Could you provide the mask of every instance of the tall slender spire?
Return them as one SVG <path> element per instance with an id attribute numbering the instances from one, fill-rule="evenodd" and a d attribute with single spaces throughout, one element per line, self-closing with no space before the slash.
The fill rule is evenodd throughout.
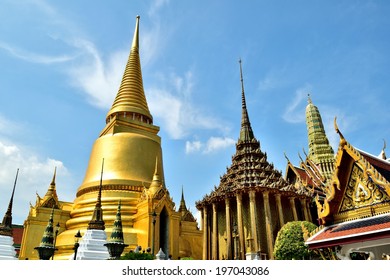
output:
<path id="1" fill-rule="evenodd" d="M 12 194 L 9 203 L 8 208 L 5 214 L 2 222 L 0 225 L 0 235 L 11 236 L 12 236 L 12 214 L 13 200 L 16 186 L 19 170 L 18 168 L 17 171 L 14 184 Z"/>
<path id="2" fill-rule="evenodd" d="M 102 161 L 101 174 L 100 183 L 98 195 L 97 200 L 93 214 L 92 218 L 88 225 L 88 229 L 95 229 L 104 230 L 105 228 L 105 224 L 103 218 L 103 210 L 101 206 L 101 202 L 102 182 L 103 175 L 104 161 L 104 157 Z"/>
<path id="3" fill-rule="evenodd" d="M 251 126 L 246 106 L 245 94 L 242 70 L 242 62 L 240 58 L 239 62 L 240 66 L 240 76 L 242 92 L 242 114 L 241 125 L 240 136 L 239 140 L 242 141 L 251 141 L 254 137 L 254 135 Z"/>
<path id="4" fill-rule="evenodd" d="M 46 193 L 42 200 L 42 202 L 41 206 L 46 207 L 50 207 L 50 208 L 54 207 L 55 208 L 59 208 L 58 203 L 58 196 L 56 190 L 56 168 L 55 166 L 53 177 L 47 192 Z"/>
<path id="5" fill-rule="evenodd" d="M 116 114 L 127 114 L 130 118 L 135 118 L 142 122 L 148 123 L 152 123 L 152 115 L 150 114 L 144 91 L 140 59 L 139 50 L 139 15 L 136 18 L 136 23 L 134 35 L 130 53 L 120 87 L 116 97 L 110 110 L 107 115 L 107 122 L 109 122 L 111 117 Z"/>
<path id="6" fill-rule="evenodd" d="M 180 204 L 179 211 L 180 212 L 183 214 L 184 213 L 188 210 L 187 209 L 184 197 L 184 189 L 182 185 L 182 191 Z"/>

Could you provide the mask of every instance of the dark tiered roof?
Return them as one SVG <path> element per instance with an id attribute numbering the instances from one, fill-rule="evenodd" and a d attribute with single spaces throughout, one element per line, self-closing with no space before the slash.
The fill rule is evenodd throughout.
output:
<path id="1" fill-rule="evenodd" d="M 252 130 L 246 105 L 242 74 L 241 61 L 240 62 L 240 69 L 242 92 L 242 110 L 240 136 L 236 145 L 236 152 L 233 156 L 231 166 L 227 168 L 226 173 L 221 177 L 219 187 L 215 186 L 213 191 L 209 194 L 206 194 L 201 201 L 196 202 L 197 208 L 201 208 L 205 204 L 224 199 L 226 197 L 233 196 L 237 193 L 244 192 L 251 190 L 263 191 L 268 190 L 278 192 L 289 192 L 299 194 L 293 185 L 287 183 L 282 176 L 281 172 L 275 169 L 273 164 L 268 162 L 266 153 L 262 152 L 260 148 L 260 142 L 256 139 Z"/>

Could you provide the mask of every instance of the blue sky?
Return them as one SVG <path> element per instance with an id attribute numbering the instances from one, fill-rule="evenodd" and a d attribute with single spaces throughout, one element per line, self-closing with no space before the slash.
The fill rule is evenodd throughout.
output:
<path id="1" fill-rule="evenodd" d="M 195 202 L 211 191 L 230 164 L 239 133 L 241 114 L 241 90 L 238 59 L 242 58 L 247 107 L 254 132 L 269 160 L 284 174 L 286 165 L 285 152 L 293 163 L 299 163 L 298 153 L 307 148 L 305 113 L 308 92 L 321 112 L 327 134 L 334 148 L 339 144 L 332 120 L 337 116 L 339 128 L 353 145 L 375 155 L 379 154 L 383 146 L 383 140 L 390 141 L 389 116 L 388 112 L 390 81 L 390 1 L 218 1 L 214 0 L 182 1 L 58 1 L 30 0 L 22 1 L 0 0 L 0 168 L 0 216 L 6 212 L 17 168 L 20 169 L 13 209 L 14 223 L 23 223 L 28 213 L 30 203 L 35 204 L 36 194 L 44 196 L 57 166 L 57 190 L 60 200 L 73 201 L 77 190 L 83 179 L 92 145 L 104 127 L 106 115 L 117 92 L 129 52 L 134 30 L 136 16 L 140 15 L 140 52 L 146 97 L 156 125 L 160 126 L 166 184 L 174 200 L 178 206 L 183 186 L 188 207 L 196 214 Z"/>

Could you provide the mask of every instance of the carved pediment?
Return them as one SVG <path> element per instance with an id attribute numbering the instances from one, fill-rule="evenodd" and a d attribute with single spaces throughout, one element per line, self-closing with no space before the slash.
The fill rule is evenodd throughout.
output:
<path id="1" fill-rule="evenodd" d="M 374 183 L 369 176 L 364 176 L 363 170 L 355 163 L 353 166 L 351 173 L 349 177 L 339 210 L 339 213 L 347 211 L 366 207 L 385 202 L 390 201 L 390 198 L 385 191 Z"/>

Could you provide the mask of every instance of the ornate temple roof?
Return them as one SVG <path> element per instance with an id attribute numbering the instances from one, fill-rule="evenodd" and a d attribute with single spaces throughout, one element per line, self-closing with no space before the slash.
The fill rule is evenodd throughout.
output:
<path id="1" fill-rule="evenodd" d="M 390 215 L 388 214 L 381 215 L 357 220 L 349 221 L 325 227 L 320 227 L 318 231 L 312 234 L 312 236 L 307 239 L 306 244 L 312 249 L 335 246 L 346 244 L 353 242 L 360 242 L 367 239 L 371 240 L 385 238 L 389 237 L 390 229 Z"/>
<path id="2" fill-rule="evenodd" d="M 390 175 L 390 162 L 357 149 L 344 138 L 337 125 L 335 117 L 334 123 L 336 132 L 340 135 L 340 141 L 338 151 L 335 158 L 335 170 L 331 181 L 326 184 L 325 195 L 325 199 L 321 202 L 316 199 L 320 223 L 324 225 L 330 225 L 354 219 L 360 219 L 381 214 L 390 212 L 390 185 L 389 181 Z"/>
<path id="3" fill-rule="evenodd" d="M 56 168 L 55 168 L 52 180 L 46 193 L 44 197 L 39 201 L 39 205 L 42 207 L 52 208 L 59 209 L 59 203 L 58 196 L 56 190 Z"/>
<path id="4" fill-rule="evenodd" d="M 219 187 L 215 186 L 213 191 L 209 194 L 205 195 L 202 200 L 196 202 L 196 207 L 201 208 L 203 204 L 208 204 L 226 197 L 235 195 L 238 192 L 246 192 L 250 190 L 262 191 L 267 190 L 278 192 L 288 192 L 292 195 L 307 195 L 303 189 L 297 190 L 292 184 L 288 184 L 283 178 L 281 172 L 275 169 L 273 164 L 268 162 L 267 158 L 267 154 L 260 150 L 260 143 L 255 137 L 251 125 L 246 105 L 241 60 L 240 61 L 240 73 L 242 93 L 242 107 L 241 126 L 239 138 L 236 144 L 236 151 L 232 158 L 232 164 L 227 169 L 225 174 L 220 177 L 220 182 Z"/>

